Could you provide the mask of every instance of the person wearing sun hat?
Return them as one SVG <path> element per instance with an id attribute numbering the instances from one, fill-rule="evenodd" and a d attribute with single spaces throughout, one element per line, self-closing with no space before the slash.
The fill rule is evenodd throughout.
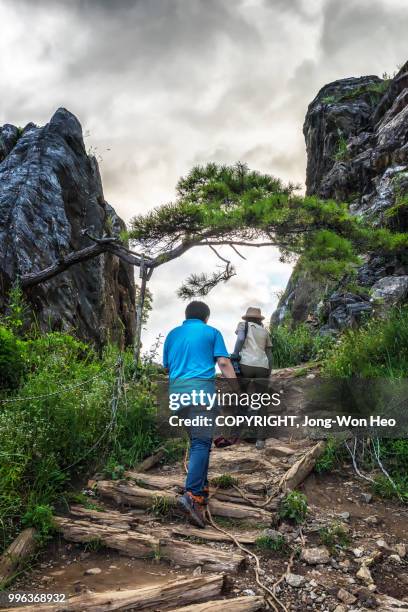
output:
<path id="1" fill-rule="evenodd" d="M 232 357 L 239 358 L 239 364 L 240 372 L 243 378 L 248 384 L 244 385 L 249 387 L 252 381 L 255 388 L 262 387 L 262 384 L 260 380 L 256 384 L 256 379 L 264 379 L 268 379 L 272 368 L 272 345 L 269 332 L 262 324 L 264 317 L 259 307 L 250 306 L 242 317 L 243 321 L 239 322 L 236 330 L 237 338 Z M 258 449 L 262 449 L 265 444 L 265 439 L 264 428 L 258 428 L 256 445 Z"/>

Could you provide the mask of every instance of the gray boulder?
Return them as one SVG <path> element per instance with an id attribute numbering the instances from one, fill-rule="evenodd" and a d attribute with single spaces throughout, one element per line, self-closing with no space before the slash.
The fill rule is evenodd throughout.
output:
<path id="1" fill-rule="evenodd" d="M 126 226 L 104 198 L 98 166 L 94 157 L 88 155 L 84 145 L 81 126 L 77 118 L 65 109 L 59 108 L 48 124 L 42 127 L 29 124 L 22 130 L 7 124 L 0 129 L 0 282 L 0 309 L 4 309 L 8 290 L 16 279 L 23 274 L 42 270 L 69 252 L 93 244 L 81 231 L 89 227 L 98 238 L 105 233 L 117 234 Z M 133 268 L 111 255 L 101 255 L 96 258 L 75 266 L 58 276 L 27 291 L 27 297 L 33 308 L 37 321 L 43 329 L 70 331 L 82 338 L 101 346 L 108 338 L 128 345 L 134 339 L 135 291 Z"/>
<path id="2" fill-rule="evenodd" d="M 374 284 L 372 288 L 372 300 L 380 300 L 387 306 L 395 305 L 404 301 L 408 298 L 408 275 L 404 275 L 402 276 L 388 276 L 381 279 Z"/>

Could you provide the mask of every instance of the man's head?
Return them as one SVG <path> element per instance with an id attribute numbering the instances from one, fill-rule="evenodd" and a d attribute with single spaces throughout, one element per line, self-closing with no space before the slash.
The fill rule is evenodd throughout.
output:
<path id="1" fill-rule="evenodd" d="M 186 319 L 199 319 L 205 323 L 208 321 L 210 314 L 210 310 L 207 304 L 203 302 L 199 301 L 193 301 L 188 304 L 185 311 L 185 315 Z"/>

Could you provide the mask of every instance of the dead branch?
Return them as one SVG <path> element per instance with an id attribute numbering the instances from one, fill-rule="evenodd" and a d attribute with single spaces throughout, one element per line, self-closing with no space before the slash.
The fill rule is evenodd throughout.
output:
<path id="1" fill-rule="evenodd" d="M 15 571 L 34 554 L 37 546 L 37 542 L 35 538 L 36 532 L 33 528 L 27 528 L 19 534 L 3 554 L 0 558 L 0 588 L 6 585 L 12 577 Z"/>
<path id="2" fill-rule="evenodd" d="M 8 608 L 4 612 L 80 612 L 84 611 L 91 612 L 107 612 L 113 610 L 166 610 L 175 606 L 186 605 L 220 596 L 224 582 L 224 577 L 221 573 L 214 575 L 183 579 L 175 579 L 162 584 L 142 587 L 138 589 L 107 591 L 99 593 L 87 593 L 72 597 L 64 602 L 53 604 L 36 604 L 28 606 Z"/>

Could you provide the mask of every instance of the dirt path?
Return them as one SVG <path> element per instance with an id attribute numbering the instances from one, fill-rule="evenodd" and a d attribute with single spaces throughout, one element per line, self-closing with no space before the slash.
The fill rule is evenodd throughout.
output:
<path id="1" fill-rule="evenodd" d="M 210 468 L 210 480 L 223 474 L 230 474 L 236 479 L 247 500 L 234 488 L 213 490 L 210 505 L 215 522 L 232 533 L 260 556 L 262 581 L 270 587 L 286 572 L 290 551 L 297 550 L 290 573 L 275 590 L 287 611 L 319 610 L 323 612 L 345 612 L 349 610 L 408 610 L 408 572 L 406 531 L 408 510 L 399 504 L 372 497 L 364 482 L 358 479 L 348 464 L 327 475 L 311 474 L 300 487 L 308 498 L 309 510 L 303 528 L 277 519 L 278 498 L 259 508 L 287 470 L 315 444 L 310 440 L 269 439 L 264 450 L 258 452 L 252 444 L 242 444 L 222 450 L 213 449 Z M 190 595 L 167 602 L 123 607 L 74 607 L 69 609 L 116 609 L 155 610 L 178 609 L 197 600 L 209 600 L 208 610 L 222 609 L 236 598 L 234 610 L 267 609 L 263 599 L 264 594 L 255 581 L 252 562 L 225 537 L 211 528 L 201 531 L 188 526 L 174 509 L 173 503 L 184 482 L 184 468 L 180 465 L 162 465 L 145 473 L 127 472 L 123 481 L 90 481 L 93 491 L 84 507 L 72 506 L 70 513 L 58 520 L 62 535 L 44 551 L 35 567 L 18 578 L 11 590 L 60 592 L 75 596 L 111 591 L 122 592 L 149 587 L 167 588 L 168 582 L 208 575 L 223 575 L 221 589 L 210 595 Z M 266 535 L 285 542 L 282 550 L 261 550 L 255 540 Z M 329 542 L 327 537 L 340 527 L 345 541 Z"/>

